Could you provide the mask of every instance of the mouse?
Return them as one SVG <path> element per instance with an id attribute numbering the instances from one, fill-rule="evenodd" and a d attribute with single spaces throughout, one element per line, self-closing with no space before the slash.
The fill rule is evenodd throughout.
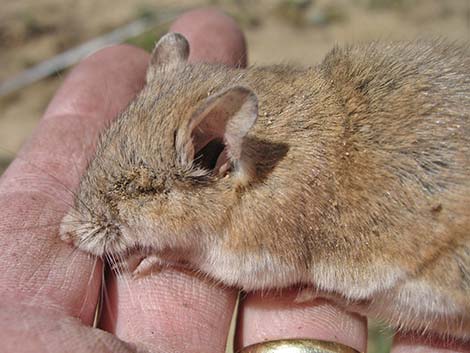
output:
<path id="1" fill-rule="evenodd" d="M 439 40 L 417 40 L 409 42 L 376 42 L 334 47 L 319 64 L 308 67 L 278 65 L 235 68 L 220 64 L 188 63 L 189 43 L 182 34 L 169 32 L 158 41 L 150 57 L 145 87 L 101 135 L 93 157 L 81 178 L 74 205 L 61 221 L 60 239 L 83 251 L 102 258 L 127 260 L 137 253 L 147 265 L 162 263 L 184 264 L 226 285 L 249 291 L 277 289 L 300 285 L 310 287 L 360 314 L 377 318 L 399 329 L 470 340 L 470 63 L 468 46 Z"/>

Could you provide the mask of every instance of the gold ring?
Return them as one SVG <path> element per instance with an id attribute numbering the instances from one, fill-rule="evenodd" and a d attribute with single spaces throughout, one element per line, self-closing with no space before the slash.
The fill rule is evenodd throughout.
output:
<path id="1" fill-rule="evenodd" d="M 239 353 L 360 353 L 360 352 L 350 347 L 338 343 L 326 341 L 310 339 L 286 339 L 280 340 L 268 341 L 251 345 L 242 349 Z"/>

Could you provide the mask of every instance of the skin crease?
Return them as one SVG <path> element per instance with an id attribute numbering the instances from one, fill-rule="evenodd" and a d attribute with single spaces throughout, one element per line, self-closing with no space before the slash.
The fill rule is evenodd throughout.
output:
<path id="1" fill-rule="evenodd" d="M 173 270 L 163 271 L 144 280 L 112 277 L 108 285 L 109 304 L 105 310 L 105 321 L 102 325 L 115 335 L 89 328 L 98 292 L 100 263 L 93 269 L 93 260 L 58 241 L 57 225 L 72 199 L 72 195 L 40 171 L 38 167 L 57 178 L 69 187 L 76 188 L 79 172 L 84 168 L 86 157 L 91 154 L 98 130 L 117 114 L 142 86 L 147 60 L 146 54 L 134 48 L 121 46 L 106 49 L 84 60 L 69 76 L 51 103 L 34 136 L 22 150 L 20 156 L 0 179 L 0 202 L 2 213 L 0 220 L 0 267 L 5 270 L 0 274 L 0 295 L 2 299 L 0 314 L 0 338 L 4 352 L 133 352 L 136 346 L 121 341 L 136 342 L 154 352 L 222 352 L 230 315 L 235 299 L 235 291 L 218 287 L 184 272 Z M 294 304 L 287 294 L 281 298 L 274 295 L 260 296 L 253 294 L 246 297 L 241 305 L 237 341 L 238 348 L 261 340 L 301 336 L 339 341 L 360 350 L 365 350 L 365 320 L 323 301 L 301 305 Z M 192 48 L 207 48 L 189 59 L 222 61 L 231 64 L 238 63 L 244 49 L 239 30 L 230 19 L 212 10 L 199 10 L 185 15 L 174 23 L 172 30 L 181 32 L 189 38 Z M 446 350 L 440 348 L 445 342 L 424 342 L 416 338 L 410 340 L 397 339 L 396 352 L 470 352 L 469 346 Z M 210 51 L 205 43 L 212 35 L 225 45 L 225 55 L 204 57 Z M 206 31 L 210 24 L 217 25 L 218 31 Z M 34 161 L 34 166 L 24 161 Z"/>

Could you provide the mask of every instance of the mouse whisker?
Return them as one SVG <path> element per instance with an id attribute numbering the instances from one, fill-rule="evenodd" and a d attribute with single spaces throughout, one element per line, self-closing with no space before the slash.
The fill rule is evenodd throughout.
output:
<path id="1" fill-rule="evenodd" d="M 96 241 L 95 236 L 97 234 L 102 231 L 102 227 L 100 226 L 95 226 L 93 227 L 89 224 L 84 224 L 82 230 L 83 228 L 83 232 L 82 236 L 80 236 L 78 241 L 77 246 L 78 247 L 82 248 Z"/>
<path id="2" fill-rule="evenodd" d="M 121 281 L 124 282 L 126 288 L 129 294 L 130 299 L 133 306 L 135 305 L 134 291 L 132 291 L 129 280 L 129 275 L 131 275 L 127 259 L 121 254 L 116 254 L 115 256 L 121 265 L 122 263 L 122 267 L 121 267 L 124 271 L 125 272 L 121 272 Z M 140 301 L 136 301 L 139 302 L 140 304 Z"/>
<path id="3" fill-rule="evenodd" d="M 86 291 L 85 296 L 82 302 L 78 317 L 82 316 L 88 301 L 91 290 L 91 284 L 94 277 L 98 261 L 98 257 L 94 257 L 93 262 L 93 264 L 90 272 L 88 282 L 87 280 Z"/>
<path id="4" fill-rule="evenodd" d="M 110 294 L 108 290 L 108 280 L 113 280 L 108 277 L 113 276 L 113 272 L 109 273 L 109 267 L 106 266 L 106 270 L 103 270 L 102 275 L 102 301 L 103 305 L 101 310 L 103 310 L 105 315 L 104 316 L 107 325 L 111 326 L 110 331 L 113 331 L 116 323 L 116 318 L 115 313 L 111 304 L 111 298 Z M 100 326 L 104 323 L 100 321 Z M 104 262 L 109 264 L 109 261 Z"/>
<path id="5" fill-rule="evenodd" d="M 105 277 L 106 265 L 103 260 L 104 259 L 96 257 L 98 261 L 98 259 L 102 262 L 102 267 L 100 275 L 100 284 L 98 300 L 97 299 L 95 315 L 93 321 L 92 327 L 97 329 L 100 325 L 100 323 L 102 318 L 104 302 L 104 292 L 106 285 Z"/>
<path id="6" fill-rule="evenodd" d="M 118 264 L 117 266 L 114 266 L 114 273 L 116 274 L 116 278 L 119 282 L 123 283 L 125 287 L 128 292 L 132 307 L 135 306 L 134 298 L 127 275 L 129 272 L 127 264 L 124 258 L 119 254 L 108 253 L 107 256 L 111 262 L 109 263 Z M 124 267 L 125 272 L 126 273 L 122 272 Z"/>

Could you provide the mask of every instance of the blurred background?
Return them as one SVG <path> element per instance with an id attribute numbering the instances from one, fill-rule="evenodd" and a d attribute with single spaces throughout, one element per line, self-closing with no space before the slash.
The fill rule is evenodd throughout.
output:
<path id="1" fill-rule="evenodd" d="M 159 36 L 165 32 L 174 18 L 183 11 L 200 6 L 217 6 L 229 13 L 240 23 L 246 34 L 250 64 L 264 64 L 284 62 L 305 65 L 315 65 L 335 44 L 382 39 L 410 39 L 418 37 L 443 37 L 458 41 L 470 41 L 470 0 L 235 0 L 184 0 L 178 1 L 158 0 L 1 0 L 2 10 L 0 14 L 0 175 L 8 165 L 21 145 L 31 133 L 52 96 L 62 81 L 69 67 L 82 57 L 104 45 L 116 42 L 127 42 L 150 50 Z M 370 353 L 384 353 L 389 351 L 389 345 L 393 335 L 391 331 L 379 325 L 373 324 L 370 331 Z"/>

